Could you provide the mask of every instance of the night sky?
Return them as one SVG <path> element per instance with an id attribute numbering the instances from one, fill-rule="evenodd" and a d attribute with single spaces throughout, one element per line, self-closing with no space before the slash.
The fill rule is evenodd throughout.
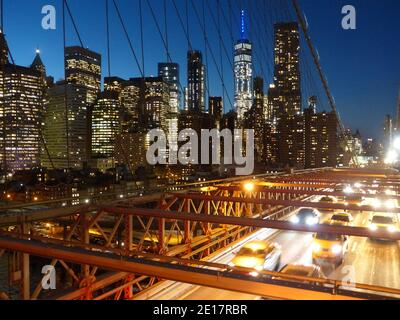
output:
<path id="1" fill-rule="evenodd" d="M 360 129 L 365 138 L 379 135 L 385 114 L 391 114 L 395 117 L 397 98 L 400 86 L 400 43 L 398 34 L 400 30 L 400 0 L 299 0 L 309 24 L 311 36 L 320 56 L 322 65 L 324 69 L 344 123 L 354 129 Z M 28 65 L 33 61 L 35 48 L 40 48 L 47 72 L 57 80 L 63 77 L 62 29 L 61 0 L 4 0 L 5 16 L 5 31 L 9 45 L 17 64 Z M 85 46 L 103 55 L 103 76 L 107 76 L 106 53 L 106 32 L 104 0 L 68 0 L 69 4 L 79 28 Z M 112 75 L 128 78 L 140 75 L 133 58 L 114 9 L 111 3 L 111 45 Z M 166 60 L 165 50 L 146 2 L 143 2 L 145 37 L 145 63 L 146 75 L 157 75 L 157 63 Z M 186 60 L 187 42 L 173 7 L 172 0 L 168 0 L 168 22 L 170 51 L 174 61 L 180 63 L 182 87 L 186 85 Z M 138 0 L 119 0 L 118 3 L 130 34 L 137 54 L 141 58 Z M 255 63 L 257 73 L 260 73 L 260 60 L 270 57 L 264 67 L 267 84 L 272 80 L 272 51 L 273 43 L 266 37 L 254 42 L 255 49 L 263 47 L 258 52 L 259 59 Z M 275 21 L 288 19 L 283 8 L 285 0 L 253 0 L 253 11 L 263 12 L 263 1 L 266 1 L 270 16 Z M 357 12 L 357 30 L 343 30 L 341 26 L 341 8 L 348 4 L 355 5 Z M 41 28 L 42 7 L 49 4 L 57 7 L 57 30 L 47 31 Z M 191 8 L 190 13 L 191 26 L 190 31 L 193 48 L 204 51 L 204 43 L 202 33 L 195 14 Z M 210 95 L 222 95 L 222 85 L 209 52 Z M 206 11 L 208 35 L 217 61 L 220 62 L 219 41 L 209 11 Z M 231 96 L 233 89 L 233 76 L 230 62 L 223 51 L 224 81 Z M 235 39 L 240 37 L 240 0 L 235 0 L 233 8 L 237 16 L 233 22 Z M 162 0 L 151 0 L 161 27 L 164 26 Z M 223 35 L 228 52 L 232 56 L 231 40 L 227 25 L 221 20 Z M 68 20 L 67 45 L 77 45 L 78 41 Z M 272 22 L 266 26 L 267 32 L 250 30 L 250 35 L 265 34 L 272 34 Z M 176 0 L 180 11 L 184 18 L 184 0 Z M 221 8 L 229 16 L 227 0 L 221 0 Z M 216 10 L 216 0 L 208 0 L 209 6 L 212 10 Z M 230 104 L 227 98 L 224 106 L 229 110 Z M 201 11 L 201 1 L 195 0 L 197 6 Z M 244 0 L 245 6 L 249 10 L 249 0 Z"/>

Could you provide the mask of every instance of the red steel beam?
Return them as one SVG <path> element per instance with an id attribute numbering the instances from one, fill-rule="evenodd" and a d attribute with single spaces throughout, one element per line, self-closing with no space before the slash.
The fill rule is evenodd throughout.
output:
<path id="1" fill-rule="evenodd" d="M 36 256 L 47 258 L 55 258 L 77 264 L 88 264 L 110 270 L 125 272 L 132 274 L 138 274 L 197 285 L 233 291 L 274 298 L 312 300 L 360 300 L 353 296 L 355 292 L 344 292 L 347 290 L 340 290 L 335 294 L 336 290 L 322 291 L 314 291 L 315 289 L 307 288 L 296 286 L 286 286 L 276 283 L 270 283 L 258 281 L 251 281 L 234 277 L 230 277 L 221 272 L 208 273 L 206 272 L 199 272 L 199 268 L 189 267 L 174 268 L 173 265 L 166 263 L 156 263 L 140 261 L 111 254 L 101 254 L 85 250 L 73 248 L 67 248 L 59 246 L 51 246 L 31 241 L 9 238 L 0 237 L 0 247 L 14 251 L 27 253 Z M 389 288 L 360 285 L 360 288 L 364 287 L 377 292 L 398 294 L 398 290 L 390 289 Z M 323 279 L 312 279 L 324 283 L 333 283 L 335 286 L 341 283 Z M 191 260 L 187 260 L 187 264 L 195 266 L 197 262 Z"/>
<path id="2" fill-rule="evenodd" d="M 343 192 L 335 192 L 315 190 L 308 190 L 286 189 L 274 189 L 255 185 L 252 193 L 258 192 L 269 193 L 287 194 L 306 195 L 321 195 L 339 197 L 356 197 L 373 198 L 378 197 L 381 199 L 396 199 L 400 200 L 400 196 L 382 195 L 377 196 L 369 194 L 357 193 L 348 194 Z M 243 188 L 240 186 L 219 186 L 218 188 L 219 190 L 236 191 L 243 191 Z"/>
<path id="3" fill-rule="evenodd" d="M 172 195 L 180 199 L 186 199 L 206 201 L 210 201 L 234 203 L 245 203 L 256 204 L 269 205 L 301 208 L 302 207 L 307 207 L 319 209 L 324 209 L 329 210 L 331 209 L 347 211 L 367 211 L 378 212 L 397 213 L 399 209 L 397 208 L 389 209 L 381 210 L 383 209 L 378 209 L 372 206 L 360 205 L 354 205 L 350 204 L 348 205 L 337 203 L 328 203 L 314 202 L 294 200 L 281 200 L 259 199 L 250 197 L 246 198 L 232 197 L 210 196 L 201 194 L 194 193 L 184 194 L 174 193 Z"/>
<path id="4" fill-rule="evenodd" d="M 110 213 L 122 215 L 131 215 L 151 218 L 162 218 L 170 220 L 190 221 L 221 224 L 222 225 L 231 225 L 273 229 L 290 231 L 294 231 L 316 233 L 326 233 L 340 235 L 345 235 L 361 237 L 365 237 L 386 239 L 396 241 L 400 240 L 400 232 L 394 232 L 392 233 L 386 230 L 379 230 L 373 231 L 368 228 L 360 227 L 352 227 L 320 224 L 312 226 L 292 224 L 291 222 L 276 220 L 265 220 L 256 218 L 252 218 L 225 216 L 206 215 L 180 212 L 166 211 L 158 209 L 129 208 L 115 207 L 103 207 L 102 210 Z"/>

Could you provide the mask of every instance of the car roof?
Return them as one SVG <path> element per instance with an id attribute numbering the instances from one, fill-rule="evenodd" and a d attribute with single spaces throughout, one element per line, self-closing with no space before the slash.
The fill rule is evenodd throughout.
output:
<path id="1" fill-rule="evenodd" d="M 306 274 L 308 275 L 313 273 L 314 271 L 319 269 L 319 267 L 314 265 L 293 264 L 288 264 L 283 268 L 281 272 L 284 273 L 289 274 L 293 274 L 298 275 L 299 273 Z"/>
<path id="2" fill-rule="evenodd" d="M 348 217 L 352 215 L 350 213 L 342 212 L 338 212 L 340 213 L 335 213 L 331 216 L 333 217 L 334 216 L 347 216 Z"/>
<path id="3" fill-rule="evenodd" d="M 259 250 L 263 250 L 268 248 L 272 246 L 273 244 L 269 242 L 265 241 L 252 241 L 247 243 L 241 248 L 245 248 L 255 250 L 253 251 Z"/>

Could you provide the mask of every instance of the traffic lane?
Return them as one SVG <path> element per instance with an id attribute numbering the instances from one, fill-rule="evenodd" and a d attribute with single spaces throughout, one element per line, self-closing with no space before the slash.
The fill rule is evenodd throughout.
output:
<path id="1" fill-rule="evenodd" d="M 190 293 L 180 299 L 185 300 L 219 300 L 223 301 L 236 300 L 259 300 L 260 297 L 252 295 L 242 293 L 211 288 L 207 287 L 198 287 L 193 289 Z"/>
<path id="2" fill-rule="evenodd" d="M 365 238 L 359 238 L 353 237 L 350 241 L 349 250 L 342 265 L 330 274 L 329 278 L 337 280 L 342 280 L 345 276 L 346 280 L 350 277 L 354 278 L 356 283 L 367 284 L 397 289 L 400 289 L 400 248 L 398 242 L 392 242 L 378 241 Z"/>
<path id="3" fill-rule="evenodd" d="M 353 266 L 355 271 L 355 282 L 359 283 L 396 288 L 400 288 L 400 253 L 398 243 L 389 243 L 372 241 L 366 238 L 361 238 L 351 237 L 349 240 L 349 250 L 342 265 L 336 269 L 329 267 L 322 268 L 328 278 L 336 280 L 344 280 L 348 279 L 349 270 L 348 266 Z M 270 240 L 279 244 L 282 246 L 281 268 L 287 264 L 291 263 L 312 264 L 312 250 L 313 234 L 293 231 L 283 231 L 270 238 Z M 183 299 L 195 300 L 193 299 L 223 299 L 227 300 L 234 299 L 257 299 L 260 297 L 203 287 L 197 287 Z M 351 212 L 354 218 L 353 226 L 367 226 L 372 213 L 368 212 Z M 322 213 L 321 222 L 328 222 L 331 216 L 335 212 L 326 212 Z M 227 263 L 234 257 L 233 253 L 222 258 L 221 263 Z"/>
<path id="4" fill-rule="evenodd" d="M 365 238 L 357 237 L 350 237 L 349 242 L 349 250 L 345 257 L 344 263 L 336 269 L 328 266 L 322 268 L 324 272 L 330 279 L 337 280 L 348 280 L 352 273 L 354 274 L 355 282 L 359 283 L 400 289 L 400 247 L 398 242 L 377 241 Z M 287 264 L 291 263 L 312 264 L 312 249 L 313 235 L 308 233 L 285 231 L 272 238 L 272 241 L 276 242 L 282 246 L 282 257 L 281 268 Z M 351 212 L 354 218 L 353 225 L 367 227 L 372 213 L 368 212 Z M 332 213 L 328 214 L 324 214 L 323 221 L 327 221 Z"/>

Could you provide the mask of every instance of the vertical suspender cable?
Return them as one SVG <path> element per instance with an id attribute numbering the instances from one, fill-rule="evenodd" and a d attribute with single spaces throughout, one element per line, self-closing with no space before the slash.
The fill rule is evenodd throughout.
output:
<path id="1" fill-rule="evenodd" d="M 144 46 L 144 42 L 143 23 L 143 15 L 142 4 L 142 0 L 139 0 L 139 7 L 140 21 L 140 25 L 141 43 L 141 49 L 142 61 L 143 79 L 145 76 L 145 63 Z"/>
<path id="2" fill-rule="evenodd" d="M 62 14 L 63 36 L 63 41 L 64 63 L 64 100 L 65 114 L 66 136 L 66 141 L 67 163 L 67 169 L 69 172 L 70 166 L 70 151 L 69 130 L 69 124 L 68 105 L 67 100 L 68 96 L 67 91 L 67 75 L 66 71 L 67 67 L 66 56 L 66 25 L 65 4 L 65 0 L 61 0 L 62 2 Z"/>
<path id="3" fill-rule="evenodd" d="M 205 33 L 203 34 L 204 42 L 204 51 L 205 55 L 206 73 L 206 91 L 209 98 L 210 96 L 210 90 L 209 71 L 208 53 L 207 42 L 207 34 Z M 205 27 L 206 23 L 205 6 L 205 1 L 206 0 L 202 1 L 202 14 L 203 24 Z"/>
<path id="4" fill-rule="evenodd" d="M 110 30 L 109 11 L 109 0 L 105 0 L 106 8 L 106 20 L 107 38 L 107 60 L 108 72 L 108 76 L 111 77 L 111 64 L 110 45 Z"/>
<path id="5" fill-rule="evenodd" d="M 169 50 L 169 46 L 168 29 L 168 25 L 167 8 L 167 0 L 164 0 L 163 11 L 164 9 L 164 24 L 165 36 L 166 56 L 166 61 L 172 63 L 172 60 L 170 60 Z"/>
<path id="6" fill-rule="evenodd" d="M 223 54 L 223 50 L 222 45 L 223 47 L 223 42 L 221 41 L 219 41 L 219 47 L 220 61 L 220 65 L 222 77 L 221 81 L 222 95 L 223 101 L 225 101 L 225 94 L 224 89 L 223 91 L 225 80 L 224 82 L 225 77 L 224 73 Z M 221 26 L 221 5 L 220 1 L 222 0 L 217 0 L 217 26 L 219 38 L 222 39 Z"/>

